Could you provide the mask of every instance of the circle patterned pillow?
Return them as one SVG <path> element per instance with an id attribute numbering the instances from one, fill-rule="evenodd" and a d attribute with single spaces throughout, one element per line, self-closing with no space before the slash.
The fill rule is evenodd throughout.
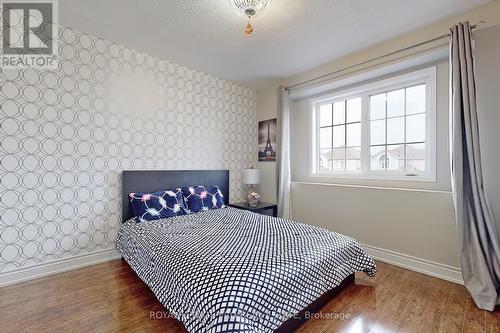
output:
<path id="1" fill-rule="evenodd" d="M 184 215 L 187 213 L 182 194 L 181 188 L 171 190 L 159 191 L 151 193 L 129 193 L 130 203 L 133 213 L 141 222 L 161 219 L 175 216 Z"/>
<path id="2" fill-rule="evenodd" d="M 213 209 L 224 208 L 225 206 L 224 201 L 223 194 L 220 189 L 217 185 L 211 185 L 206 187 L 198 185 L 200 186 L 187 186 L 182 188 L 182 193 L 184 197 L 185 205 L 188 213 L 196 213 L 202 211 Z"/>

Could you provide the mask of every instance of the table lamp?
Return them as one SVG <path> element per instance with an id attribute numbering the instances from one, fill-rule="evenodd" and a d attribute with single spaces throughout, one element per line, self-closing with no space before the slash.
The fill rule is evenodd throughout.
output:
<path id="1" fill-rule="evenodd" d="M 248 169 L 244 169 L 242 172 L 243 176 L 243 183 L 248 185 L 248 189 L 247 202 L 249 206 L 254 207 L 258 204 L 260 199 L 260 195 L 256 191 L 256 185 L 260 183 L 260 171 L 257 169 L 252 168 Z"/>

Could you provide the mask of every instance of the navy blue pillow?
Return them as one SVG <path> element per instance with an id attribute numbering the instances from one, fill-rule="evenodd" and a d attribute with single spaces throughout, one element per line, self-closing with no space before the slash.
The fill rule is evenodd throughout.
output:
<path id="1" fill-rule="evenodd" d="M 161 219 L 176 216 L 185 215 L 186 213 L 181 188 L 171 189 L 173 190 L 160 191 L 152 193 L 130 193 L 129 195 L 131 208 L 134 214 L 141 222 Z"/>
<path id="2" fill-rule="evenodd" d="M 185 202 L 185 206 L 188 213 L 196 213 L 202 211 L 213 209 L 223 208 L 225 207 L 224 202 L 223 195 L 221 191 L 217 185 L 206 186 L 197 186 L 183 187 L 182 190 Z"/>

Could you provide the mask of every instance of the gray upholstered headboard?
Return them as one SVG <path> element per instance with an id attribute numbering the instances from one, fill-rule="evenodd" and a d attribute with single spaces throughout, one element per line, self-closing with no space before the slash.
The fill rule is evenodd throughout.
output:
<path id="1" fill-rule="evenodd" d="M 134 192 L 151 192 L 191 185 L 218 185 L 224 195 L 225 205 L 229 204 L 229 170 L 131 170 L 122 172 L 122 221 L 128 221 L 133 215 L 129 202 L 128 194 Z"/>

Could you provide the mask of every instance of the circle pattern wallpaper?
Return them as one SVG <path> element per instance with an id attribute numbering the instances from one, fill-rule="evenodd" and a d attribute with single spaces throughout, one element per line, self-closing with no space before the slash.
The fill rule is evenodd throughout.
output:
<path id="1" fill-rule="evenodd" d="M 122 170 L 139 169 L 230 169 L 231 201 L 243 200 L 245 196 L 240 170 L 256 165 L 256 93 L 250 89 L 65 27 L 60 27 L 59 32 L 59 70 L 1 69 L 0 77 L 0 273 L 64 258 L 114 248 L 121 215 L 120 190 L 120 174 Z"/>

